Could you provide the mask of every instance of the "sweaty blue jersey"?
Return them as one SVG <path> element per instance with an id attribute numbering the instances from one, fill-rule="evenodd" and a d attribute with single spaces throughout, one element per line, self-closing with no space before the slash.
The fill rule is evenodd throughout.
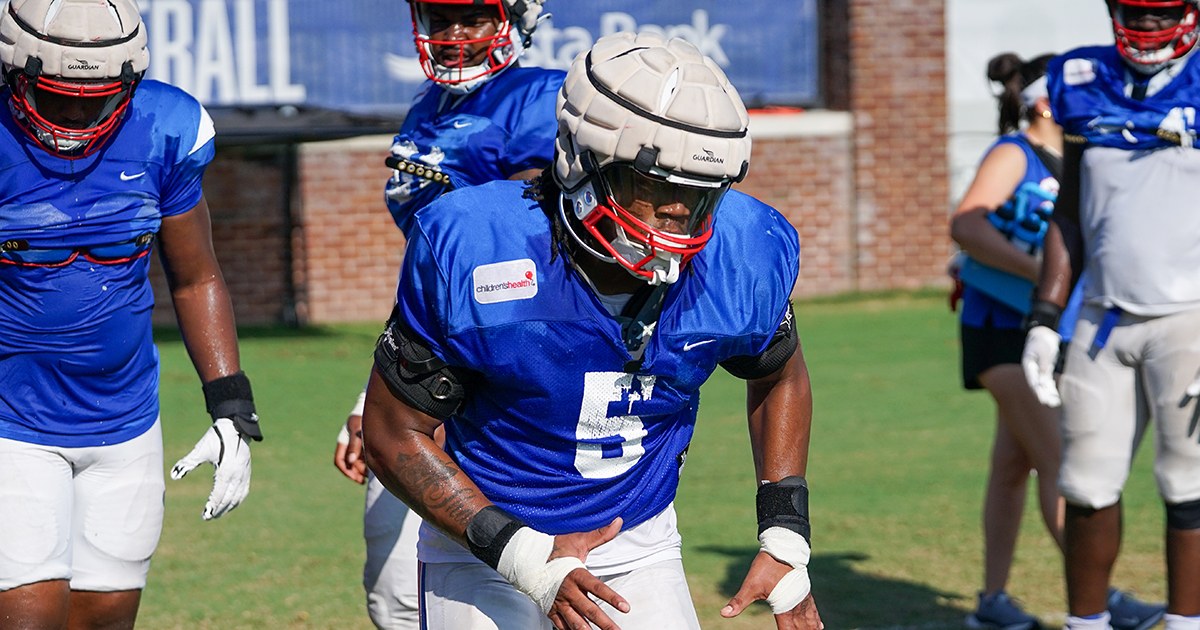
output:
<path id="1" fill-rule="evenodd" d="M 765 349 L 781 322 L 798 272 L 798 234 L 776 211 L 744 194 L 728 192 L 715 214 L 712 239 L 670 289 L 637 373 L 624 372 L 630 360 L 619 327 L 582 278 L 560 256 L 552 262 L 548 222 L 537 202 L 522 198 L 523 182 L 501 181 L 449 193 L 416 215 L 406 254 L 398 296 L 401 318 L 448 364 L 469 368 L 480 375 L 462 413 L 446 421 L 447 451 L 489 499 L 540 531 L 553 534 L 593 530 L 621 516 L 627 529 L 662 511 L 675 496 L 682 458 L 692 436 L 701 387 L 721 361 L 734 356 L 758 355 Z"/>
<path id="2" fill-rule="evenodd" d="M 155 300 L 148 279 L 148 257 L 112 264 L 94 262 L 82 255 L 60 267 L 23 266 L 0 260 L 0 437 L 51 446 L 78 447 L 118 443 L 138 436 L 153 424 L 158 414 L 158 356 L 151 337 L 151 311 Z M 114 138 L 98 154 L 72 161 L 53 156 L 27 137 L 4 106 L 0 115 L 0 241 L 27 240 L 32 251 L 48 248 L 64 260 L 70 252 L 115 243 L 158 231 L 163 217 L 184 213 L 200 202 L 202 173 L 214 154 L 212 121 L 196 100 L 170 85 L 148 80 L 141 82 Z"/>
<path id="3" fill-rule="evenodd" d="M 455 189 L 507 178 L 524 170 L 545 168 L 551 162 L 557 127 L 555 109 L 557 94 L 566 75 L 562 71 L 511 66 L 468 95 L 457 98 L 427 81 L 425 91 L 418 94 L 393 144 L 393 155 L 446 173 Z M 407 174 L 397 174 L 388 182 L 387 205 L 399 228 L 407 234 L 413 214 L 432 201 L 446 189 L 442 186 Z"/>
<path id="4" fill-rule="evenodd" d="M 1196 54 L 1181 62 L 1181 66 L 1161 71 L 1175 75 L 1165 87 L 1140 101 L 1126 94 L 1127 78 L 1136 78 L 1123 62 L 1115 45 L 1076 49 L 1052 60 L 1047 68 L 1049 97 L 1055 118 L 1063 127 L 1065 133 L 1083 137 L 1089 144 L 1128 150 L 1144 150 L 1169 146 L 1192 146 L 1196 136 L 1196 109 L 1200 104 L 1200 63 Z"/>
<path id="5" fill-rule="evenodd" d="M 1026 170 L 1011 199 L 1005 205 L 1009 210 L 1020 209 L 1019 216 L 1012 216 L 1012 220 L 1000 220 L 992 223 L 1020 248 L 1030 253 L 1040 250 L 1046 227 L 1046 220 L 1053 211 L 1053 201 L 1047 201 L 1057 197 L 1059 183 L 1032 148 L 1024 133 L 1001 136 L 989 150 L 989 154 L 999 146 L 1009 144 L 1022 148 L 1026 159 Z M 1021 328 L 1023 314 L 968 284 L 964 288 L 961 321 L 968 326 L 983 327 L 989 322 L 994 328 L 1007 329 Z"/>

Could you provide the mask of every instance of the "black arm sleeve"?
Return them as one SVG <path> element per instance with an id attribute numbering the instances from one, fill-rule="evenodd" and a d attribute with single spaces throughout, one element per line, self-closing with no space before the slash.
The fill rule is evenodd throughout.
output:
<path id="1" fill-rule="evenodd" d="M 789 302 L 782 321 L 766 349 L 756 357 L 746 355 L 731 357 L 719 364 L 730 373 L 740 379 L 751 380 L 770 375 L 782 368 L 794 353 L 798 345 L 798 339 L 795 329 L 794 316 L 791 304 Z"/>
<path id="2" fill-rule="evenodd" d="M 379 338 L 374 355 L 376 368 L 394 395 L 412 407 L 435 418 L 444 420 L 462 409 L 469 395 L 470 387 L 476 378 L 476 374 L 468 369 L 451 366 L 435 355 L 432 351 L 398 316 L 398 309 L 394 309 L 385 331 Z"/>

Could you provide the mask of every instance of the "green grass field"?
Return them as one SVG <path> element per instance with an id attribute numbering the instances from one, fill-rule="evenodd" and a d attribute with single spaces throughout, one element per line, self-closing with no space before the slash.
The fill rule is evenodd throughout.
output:
<path id="1" fill-rule="evenodd" d="M 986 393 L 966 392 L 959 386 L 956 323 L 941 294 L 902 294 L 800 303 L 796 307 L 802 346 L 812 375 L 815 409 L 809 471 L 814 551 L 811 572 L 819 609 L 829 630 L 856 628 L 959 628 L 981 581 L 980 511 L 995 411 Z M 320 628 L 370 630 L 360 580 L 364 552 L 361 539 L 362 489 L 342 477 L 331 464 L 335 433 L 366 376 L 378 326 L 339 326 L 307 330 L 251 329 L 241 333 L 242 363 L 251 377 L 268 441 L 254 445 L 253 489 L 245 505 L 215 522 L 201 522 L 200 514 L 212 481 L 207 468 L 179 482 L 168 481 L 166 523 L 142 603 L 140 629 Z M 745 425 L 743 383 L 719 371 L 704 389 L 699 422 L 677 503 L 692 593 L 705 629 L 774 628 L 768 609 L 760 604 L 733 621 L 719 618 L 718 611 L 736 590 L 757 548 L 753 510 L 754 478 Z M 1163 599 L 1162 515 L 1151 477 L 1148 453 L 1144 448 L 1126 491 L 1125 540 L 1115 582 L 1149 599 Z M 186 453 L 208 425 L 199 384 L 175 332 L 158 334 L 162 360 L 162 408 L 167 466 Z M 1061 625 L 1064 610 L 1060 559 L 1030 500 L 1009 591 L 1050 626 Z"/>

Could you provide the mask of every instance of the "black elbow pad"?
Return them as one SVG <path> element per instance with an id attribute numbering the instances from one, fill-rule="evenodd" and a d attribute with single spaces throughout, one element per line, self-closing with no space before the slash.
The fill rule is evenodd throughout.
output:
<path id="1" fill-rule="evenodd" d="M 468 387 L 473 379 L 473 373 L 468 370 L 451 366 L 441 359 L 398 318 L 398 309 L 394 309 L 384 332 L 378 340 L 374 356 L 377 371 L 387 384 L 392 393 L 412 407 L 433 417 L 444 420 L 464 407 L 468 396 Z"/>
<path id="2" fill-rule="evenodd" d="M 795 352 L 798 345 L 798 337 L 795 330 L 793 310 L 789 302 L 783 318 L 768 347 L 761 354 L 754 356 L 747 355 L 731 357 L 720 363 L 723 368 L 736 377 L 747 380 L 752 380 L 770 375 L 782 368 Z"/>

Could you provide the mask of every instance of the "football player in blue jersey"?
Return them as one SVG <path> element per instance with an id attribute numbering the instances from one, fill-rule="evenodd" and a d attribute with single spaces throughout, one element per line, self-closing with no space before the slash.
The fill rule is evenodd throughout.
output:
<path id="1" fill-rule="evenodd" d="M 176 463 L 171 475 L 178 479 L 205 461 L 216 467 L 214 486 L 201 516 L 216 519 L 241 503 L 248 493 L 251 469 L 248 441 L 261 439 L 249 381 L 241 370 L 231 302 L 213 251 L 209 216 L 200 178 L 214 153 L 213 121 L 197 101 L 174 87 L 141 78 L 148 64 L 145 31 L 133 0 L 10 0 L 0 13 L 0 56 L 7 85 L 0 120 L 0 515 L 0 628 L 132 628 L 162 524 L 164 486 L 158 396 L 158 357 L 151 333 L 152 291 L 148 277 L 149 253 L 158 241 L 182 335 L 201 381 L 213 423 L 192 452 Z"/>
<path id="2" fill-rule="evenodd" d="M 1027 379 L 1044 404 L 1062 407 L 1063 459 L 1058 483 L 1066 502 L 1064 544 L 1070 630 L 1103 630 L 1128 624 L 1112 606 L 1108 583 L 1121 544 L 1123 492 L 1133 454 L 1149 426 L 1154 427 L 1155 479 L 1166 510 L 1167 630 L 1200 630 L 1200 443 L 1197 429 L 1200 359 L 1200 167 L 1195 112 L 1200 106 L 1200 60 L 1196 53 L 1200 32 L 1200 8 L 1195 0 L 1108 0 L 1116 44 L 1076 49 L 1053 60 L 1047 70 L 1050 106 L 1064 130 L 1064 168 L 1061 191 L 1046 238 L 1038 291 L 1025 325 L 1028 332 L 1022 360 Z M 1084 268 L 1083 302 L 1058 386 L 1051 375 L 1061 347 L 1055 326 Z M 1141 630 L 1159 621 L 1155 617 L 1135 627 Z"/>
<path id="3" fill-rule="evenodd" d="M 696 418 L 700 387 L 719 365 L 746 380 L 750 435 L 756 472 L 760 552 L 722 616 L 733 617 L 755 600 L 768 600 L 779 628 L 821 628 L 806 569 L 810 555 L 806 467 L 812 408 L 808 374 L 798 346 L 789 299 L 799 269 L 798 235 L 777 211 L 728 187 L 745 177 L 750 157 L 747 110 L 719 67 L 688 42 L 651 33 L 622 33 L 603 38 L 574 61 L 558 100 L 555 164 L 531 183 L 501 181 L 450 192 L 416 214 L 412 220 L 396 308 L 378 345 L 363 418 L 366 459 L 385 486 L 427 519 L 421 530 L 422 627 L 432 630 L 615 627 L 627 630 L 696 630 L 699 625 L 684 576 L 673 501 Z M 444 448 L 433 439 L 439 425 L 446 431 Z"/>
<path id="4" fill-rule="evenodd" d="M 397 167 L 385 190 L 388 207 L 401 230 L 407 233 L 411 215 L 447 190 L 502 179 L 530 179 L 549 164 L 555 132 L 554 115 L 555 98 L 565 75 L 561 71 L 519 66 L 518 62 L 543 14 L 540 0 L 409 0 L 419 61 L 429 80 L 418 93 L 392 146 L 390 163 Z"/>
<path id="5" fill-rule="evenodd" d="M 400 229 L 407 232 L 414 213 L 448 190 L 503 179 L 524 180 L 533 177 L 551 162 L 556 125 L 554 114 L 555 100 L 565 72 L 517 65 L 542 15 L 541 0 L 410 0 L 415 40 L 420 62 L 429 80 L 417 95 L 393 144 L 389 162 L 396 169 L 386 185 L 386 203 Z M 348 478 L 368 485 L 364 518 L 367 559 L 363 574 L 370 618 L 382 630 L 415 630 L 417 624 L 416 534 L 421 520 L 368 473 L 361 458 L 361 394 L 340 434 L 333 461 Z"/>
<path id="6" fill-rule="evenodd" d="M 963 294 L 961 335 L 964 385 L 969 389 L 987 388 L 997 402 L 997 427 L 984 506 L 985 582 L 976 610 L 967 617 L 966 626 L 978 630 L 1028 630 L 1040 626 L 1039 620 L 1021 609 L 1005 592 L 1031 471 L 1035 471 L 1042 517 L 1049 532 L 1061 549 L 1064 505 L 1057 487 L 1061 450 L 1056 410 L 1042 404 L 1027 384 L 1020 363 L 1026 333 L 1021 329 L 1022 314 L 991 275 L 971 276 L 964 268 L 963 281 L 970 281 Z M 990 61 L 987 76 L 1004 87 L 1000 95 L 1000 139 L 992 146 L 951 222 L 951 235 L 974 260 L 1028 281 L 1019 289 L 1027 307 L 1032 283 L 1037 278 L 1042 242 L 1058 191 L 1062 165 L 1062 131 L 1051 115 L 1045 69 L 1052 56 L 1047 54 L 1026 62 L 1009 52 Z M 1158 622 L 1165 606 L 1145 604 L 1121 590 L 1111 589 L 1108 604 L 1114 630 L 1131 630 Z M 1067 340 L 1075 319 L 1064 317 L 1059 330 Z"/>

